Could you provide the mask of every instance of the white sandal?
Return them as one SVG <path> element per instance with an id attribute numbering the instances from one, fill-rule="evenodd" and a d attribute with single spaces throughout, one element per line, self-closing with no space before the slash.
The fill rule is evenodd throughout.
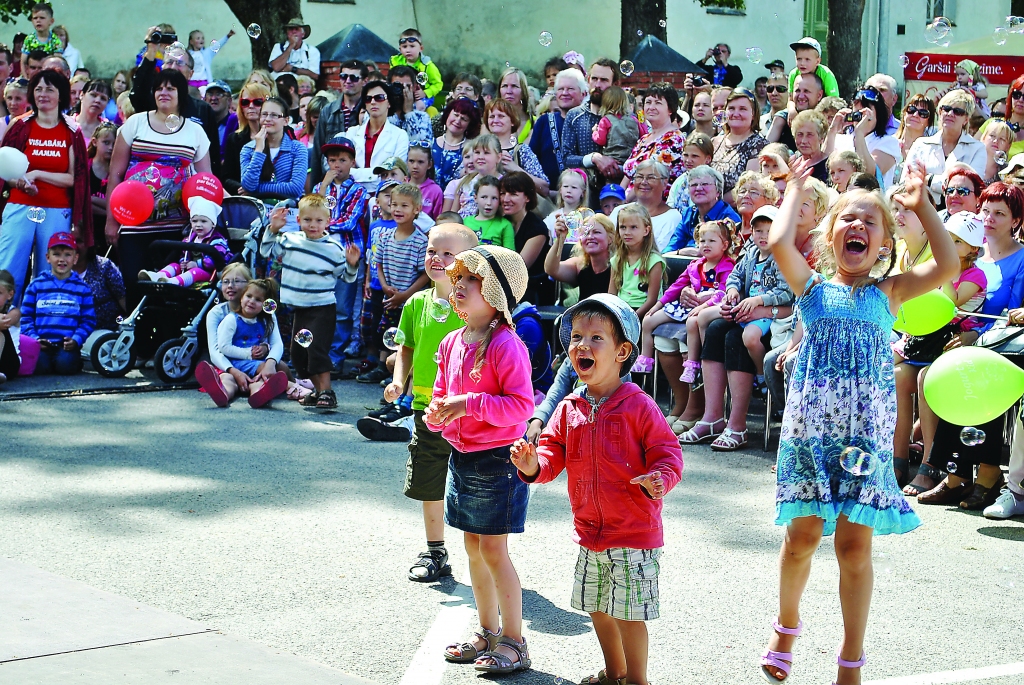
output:
<path id="1" fill-rule="evenodd" d="M 736 451 L 744 447 L 748 444 L 747 435 L 747 430 L 741 431 L 733 431 L 729 428 L 725 428 L 721 435 L 711 444 L 711 448 L 716 451 Z"/>
<path id="2" fill-rule="evenodd" d="M 711 422 L 701 421 L 697 421 L 691 429 L 680 435 L 679 440 L 680 444 L 700 444 L 715 439 L 723 433 L 720 432 L 716 433 L 713 428 L 719 423 L 725 424 L 725 419 L 723 418 Z M 700 426 L 707 426 L 709 431 L 708 435 L 700 435 L 696 432 Z"/>

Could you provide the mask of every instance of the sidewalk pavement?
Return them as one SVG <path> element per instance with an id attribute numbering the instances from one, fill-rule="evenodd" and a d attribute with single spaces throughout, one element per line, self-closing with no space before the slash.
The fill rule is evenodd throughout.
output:
<path id="1" fill-rule="evenodd" d="M 65 685 L 145 685 L 168 682 L 213 685 L 245 683 L 251 685 L 292 682 L 308 685 L 373 685 L 368 681 L 306 659 L 219 631 L 212 627 L 0 556 L 0 671 L 0 680 L 7 685 L 58 683 Z"/>

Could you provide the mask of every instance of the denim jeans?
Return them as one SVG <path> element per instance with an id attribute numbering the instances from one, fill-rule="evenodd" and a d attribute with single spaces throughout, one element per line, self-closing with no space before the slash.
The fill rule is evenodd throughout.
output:
<path id="1" fill-rule="evenodd" d="M 33 277 L 51 270 L 46 258 L 48 241 L 55 234 L 62 231 L 71 231 L 71 209 L 44 208 L 45 216 L 42 222 L 36 223 L 28 219 L 28 213 L 32 206 L 8 203 L 4 209 L 0 229 L 0 269 L 7 270 L 13 275 L 15 282 L 15 302 L 20 303 L 26 285 L 25 280 L 30 258 L 34 251 Z"/>
<path id="2" fill-rule="evenodd" d="M 359 320 L 365 271 L 365 260 L 361 260 L 356 279 L 352 284 L 339 279 L 335 285 L 336 308 L 336 327 L 330 353 L 332 363 L 336 365 L 343 360 L 346 352 L 351 354 L 358 351 L 359 341 L 358 330 L 354 328 Z"/>
<path id="3" fill-rule="evenodd" d="M 79 350 L 69 351 L 62 348 L 51 348 L 41 349 L 34 373 L 38 375 L 54 374 L 59 375 L 73 375 L 79 373 L 83 366 L 83 361 Z"/>

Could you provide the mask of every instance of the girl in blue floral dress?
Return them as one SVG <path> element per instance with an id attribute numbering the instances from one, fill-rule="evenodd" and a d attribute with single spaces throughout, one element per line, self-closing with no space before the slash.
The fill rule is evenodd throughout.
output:
<path id="1" fill-rule="evenodd" d="M 860 682 L 859 668 L 864 664 L 863 643 L 872 590 L 871 535 L 909 532 L 921 524 L 899 490 L 892 464 L 896 404 L 890 336 L 896 312 L 903 302 L 940 286 L 955 276 L 960 263 L 954 246 L 937 213 L 925 197 L 923 168 L 908 171 L 907 193 L 900 201 L 921 218 L 935 258 L 903 274 L 886 277 L 894 264 L 894 218 L 881 195 L 859 189 L 843 194 L 829 213 L 817 238 L 817 267 L 826 275 L 812 271 L 795 243 L 797 217 L 802 203 L 809 198 L 808 165 L 798 165 L 788 183 L 784 200 L 770 234 L 773 256 L 798 299 L 805 333 L 788 393 L 777 464 L 776 523 L 788 527 L 780 556 L 780 608 L 769 647 L 760 660 L 762 672 L 772 682 L 784 681 L 793 666 L 792 645 L 801 628 L 799 602 L 809 576 L 811 560 L 822 536 L 835 533 L 845 637 L 838 656 L 838 684 L 853 685 Z M 840 458 L 849 447 L 861 450 L 875 469 L 845 469 Z"/>

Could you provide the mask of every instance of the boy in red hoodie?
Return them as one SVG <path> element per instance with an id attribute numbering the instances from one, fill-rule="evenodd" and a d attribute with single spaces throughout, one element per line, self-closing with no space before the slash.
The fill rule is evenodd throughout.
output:
<path id="1" fill-rule="evenodd" d="M 565 311 L 559 335 L 583 386 L 560 403 L 535 447 L 522 438 L 513 445 L 511 458 L 525 482 L 547 483 L 567 470 L 575 539 L 580 545 L 571 605 L 590 614 L 605 658 L 605 669 L 583 682 L 647 685 L 648 636 L 645 621 L 659 616 L 658 576 L 663 534 L 661 499 L 678 483 L 684 466 L 679 443 L 656 403 L 635 384 L 620 380 L 637 359 L 640 323 L 635 313 L 620 299 L 610 294 L 595 294 Z"/>

